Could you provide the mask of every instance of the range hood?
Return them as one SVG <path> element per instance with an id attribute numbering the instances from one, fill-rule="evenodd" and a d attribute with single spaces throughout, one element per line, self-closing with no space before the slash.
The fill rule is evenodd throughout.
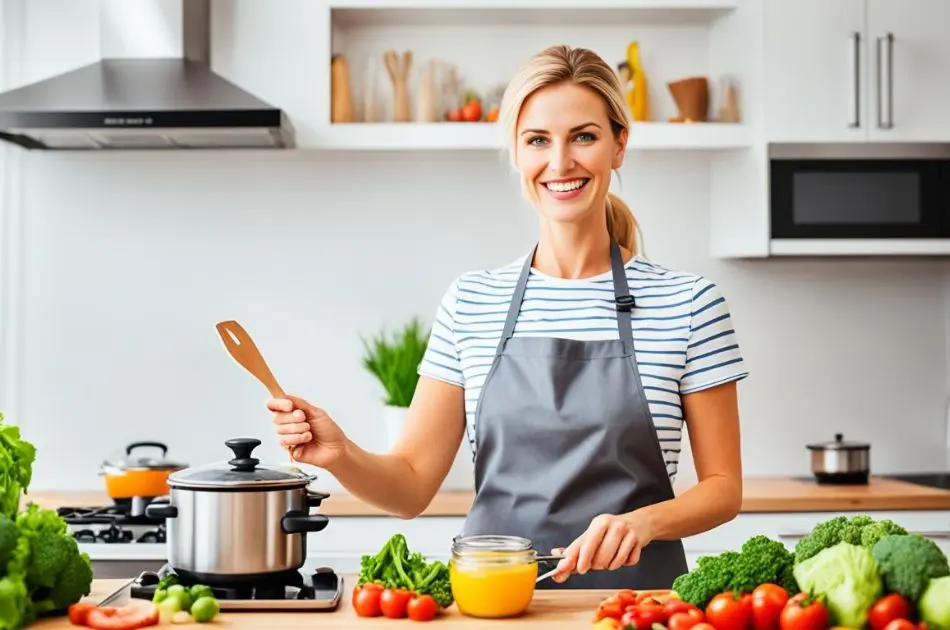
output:
<path id="1" fill-rule="evenodd" d="M 289 148 L 293 146 L 293 129 L 284 112 L 213 72 L 210 66 L 210 0 L 100 0 L 100 61 L 0 94 L 0 139 L 29 149 L 50 150 L 111 150 Z"/>

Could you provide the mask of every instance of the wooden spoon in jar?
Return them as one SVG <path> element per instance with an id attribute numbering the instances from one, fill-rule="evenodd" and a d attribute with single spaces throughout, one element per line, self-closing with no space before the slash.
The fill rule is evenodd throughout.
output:
<path id="1" fill-rule="evenodd" d="M 216 328 L 226 348 L 234 360 L 259 380 L 267 389 L 273 398 L 285 398 L 285 394 L 250 336 L 238 322 L 230 320 L 217 323 Z M 293 453 L 293 447 L 288 447 L 291 462 L 294 462 Z"/>

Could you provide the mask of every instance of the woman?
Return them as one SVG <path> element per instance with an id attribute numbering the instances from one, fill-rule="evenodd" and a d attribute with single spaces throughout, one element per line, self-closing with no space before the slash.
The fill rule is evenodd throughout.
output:
<path id="1" fill-rule="evenodd" d="M 476 495 L 462 533 L 519 535 L 532 540 L 537 550 L 564 552 L 554 579 L 538 586 L 589 588 L 668 588 L 687 568 L 681 538 L 700 533 L 734 518 L 741 503 L 741 468 L 736 382 L 746 376 L 726 303 L 716 286 L 700 276 L 666 270 L 637 256 L 635 220 L 628 207 L 608 190 L 612 171 L 622 166 L 629 132 L 625 96 L 611 67 L 589 50 L 557 46 L 539 53 L 513 78 L 503 98 L 502 117 L 524 191 L 539 211 L 540 235 L 536 247 L 524 258 L 500 269 L 462 274 L 442 299 L 402 438 L 388 454 L 370 454 L 351 442 L 324 411 L 296 397 L 269 401 L 282 445 L 293 447 L 296 460 L 327 469 L 351 494 L 396 516 L 410 519 L 424 510 L 444 480 L 466 429 L 474 454 Z M 700 483 L 676 498 L 672 488 L 684 415 Z"/>

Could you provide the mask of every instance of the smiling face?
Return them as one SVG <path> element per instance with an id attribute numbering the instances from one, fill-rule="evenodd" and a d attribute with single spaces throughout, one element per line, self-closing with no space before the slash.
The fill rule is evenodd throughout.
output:
<path id="1" fill-rule="evenodd" d="M 602 97 L 589 88 L 568 82 L 543 87 L 526 99 L 517 120 L 515 163 L 521 175 L 524 191 L 547 221 L 582 223 L 588 221 L 603 221 L 606 197 L 610 184 L 611 172 L 622 165 L 626 140 L 626 130 L 616 136 L 612 130 L 607 106 Z"/>

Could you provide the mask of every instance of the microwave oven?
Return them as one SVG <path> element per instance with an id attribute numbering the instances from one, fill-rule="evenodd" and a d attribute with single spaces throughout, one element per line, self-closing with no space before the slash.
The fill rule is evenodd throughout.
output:
<path id="1" fill-rule="evenodd" d="M 783 247 L 793 250 L 807 241 L 876 241 L 881 243 L 880 252 L 888 252 L 889 242 L 893 253 L 902 248 L 914 252 L 914 241 L 937 242 L 950 253 L 950 147 L 932 145 L 925 148 L 897 146 L 878 148 L 863 146 L 840 149 L 829 147 L 807 151 L 796 150 L 770 151 L 769 168 L 770 235 L 774 250 L 779 254 Z"/>

